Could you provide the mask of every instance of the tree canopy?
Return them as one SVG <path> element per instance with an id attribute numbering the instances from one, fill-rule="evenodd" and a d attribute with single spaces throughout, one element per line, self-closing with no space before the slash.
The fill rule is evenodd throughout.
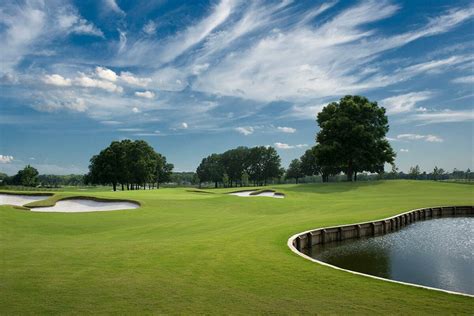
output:
<path id="1" fill-rule="evenodd" d="M 372 102 L 362 96 L 349 96 L 342 97 L 339 102 L 333 102 L 329 104 L 318 114 L 317 119 L 320 129 L 316 136 L 316 146 L 302 156 L 303 168 L 307 174 L 317 172 L 323 174 L 323 179 L 329 175 L 344 172 L 348 181 L 357 180 L 357 172 L 383 172 L 385 163 L 394 163 L 395 154 L 385 136 L 389 129 L 388 120 L 383 107 L 379 107 L 376 102 Z"/>
<path id="2" fill-rule="evenodd" d="M 258 146 L 253 148 L 243 147 L 238 147 L 227 151 L 221 154 L 212 154 L 202 160 L 196 171 L 200 183 L 207 182 L 213 182 L 215 187 L 218 187 L 219 183 L 230 186 L 243 185 L 250 181 L 257 185 L 266 185 L 269 179 L 280 177 L 282 175 L 281 166 L 281 160 L 277 152 L 273 147 Z"/>
<path id="3" fill-rule="evenodd" d="M 162 183 L 169 182 L 171 179 L 173 165 L 166 162 L 166 157 L 158 153 L 146 142 L 142 140 L 130 141 L 132 140 L 125 140 L 121 141 L 114 141 L 97 155 L 93 156 L 90 161 L 89 172 L 86 176 L 86 182 L 93 184 L 112 185 L 115 192 L 117 184 L 121 184 L 123 191 L 125 186 L 129 189 L 134 189 L 150 187 L 158 186 Z"/>

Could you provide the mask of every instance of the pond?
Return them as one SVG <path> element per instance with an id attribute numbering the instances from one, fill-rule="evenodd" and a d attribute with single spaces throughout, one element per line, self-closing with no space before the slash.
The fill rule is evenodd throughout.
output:
<path id="1" fill-rule="evenodd" d="M 315 246 L 311 249 L 307 250 L 307 254 L 316 259 L 332 265 L 346 269 L 389 279 L 470 294 L 474 294 L 474 217 L 452 217 L 422 221 L 411 224 L 400 230 L 383 236 L 355 239 Z"/>

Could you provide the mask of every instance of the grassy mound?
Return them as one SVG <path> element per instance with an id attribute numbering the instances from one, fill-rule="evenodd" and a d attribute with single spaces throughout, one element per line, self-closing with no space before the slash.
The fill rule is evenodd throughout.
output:
<path id="1" fill-rule="evenodd" d="M 82 213 L 38 213 L 21 211 L 8 206 L 0 206 L 0 314 L 105 313 L 137 314 L 146 313 L 198 314 L 327 313 L 397 313 L 402 314 L 437 313 L 473 313 L 474 299 L 375 280 L 339 271 L 310 262 L 292 253 L 286 246 L 287 239 L 295 233 L 314 228 L 383 218 L 415 208 L 444 205 L 472 205 L 474 201 L 474 187 L 455 183 L 403 181 L 364 183 L 335 183 L 312 185 L 287 185 L 268 187 L 286 195 L 284 199 L 237 199 L 226 194 L 206 194 L 179 189 L 164 189 L 148 191 L 102 192 L 80 192 L 85 196 L 140 201 L 141 208 L 132 212 L 126 211 Z M 74 195 L 74 192 L 60 192 L 43 204 Z M 218 193 L 229 193 L 232 189 L 208 190 Z"/>

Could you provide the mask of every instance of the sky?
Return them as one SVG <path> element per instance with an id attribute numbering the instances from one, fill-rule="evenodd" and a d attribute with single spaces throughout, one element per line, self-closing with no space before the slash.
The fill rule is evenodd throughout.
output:
<path id="1" fill-rule="evenodd" d="M 349 94 L 363 95 L 387 109 L 390 130 L 387 136 L 397 154 L 396 165 L 404 171 L 417 164 L 428 172 L 436 165 L 447 170 L 473 168 L 474 96 L 474 7 L 470 1 L 375 1 L 257 1 L 222 0 L 206 1 L 159 1 L 85 0 L 9 1 L 0 2 L 0 172 L 13 174 L 27 164 L 34 165 L 42 173 L 66 174 L 87 172 L 89 159 L 115 139 L 144 139 L 174 164 L 176 171 L 194 171 L 203 157 L 239 146 L 272 145 L 279 151 L 284 166 L 314 144 L 317 131 L 316 115 L 327 104 Z"/>

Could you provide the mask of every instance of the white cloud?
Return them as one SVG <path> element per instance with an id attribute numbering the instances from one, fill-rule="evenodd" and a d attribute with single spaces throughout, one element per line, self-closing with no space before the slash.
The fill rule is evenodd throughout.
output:
<path id="1" fill-rule="evenodd" d="M 137 77 L 133 74 L 129 72 L 121 72 L 120 77 L 121 80 L 131 85 L 141 86 L 144 87 L 148 85 L 152 80 L 151 78 L 143 78 Z"/>
<path id="2" fill-rule="evenodd" d="M 64 30 L 67 32 L 72 33 L 89 35 L 101 37 L 105 37 L 104 36 L 103 32 L 92 23 L 84 19 L 79 15 L 75 9 L 67 8 L 61 8 L 59 13 L 57 15 L 57 21 L 59 28 Z"/>
<path id="3" fill-rule="evenodd" d="M 118 129 L 118 131 L 125 132 L 139 132 L 144 130 L 141 128 L 120 128 L 122 129 Z"/>
<path id="4" fill-rule="evenodd" d="M 400 152 L 409 152 L 409 150 L 407 149 L 402 148 L 401 150 L 400 148 Z"/>
<path id="5" fill-rule="evenodd" d="M 125 13 L 118 5 L 116 1 L 117 0 L 103 0 L 105 5 L 107 6 L 107 8 L 116 13 L 121 15 L 125 15 Z"/>
<path id="6" fill-rule="evenodd" d="M 471 108 L 466 110 L 448 110 L 433 112 L 428 112 L 411 115 L 408 119 L 411 121 L 417 121 L 424 124 L 446 123 L 459 122 L 465 122 L 474 121 L 474 112 Z"/>
<path id="7" fill-rule="evenodd" d="M 296 129 L 295 128 L 287 127 L 282 127 L 278 126 L 277 129 L 282 132 L 285 133 L 295 133 L 296 131 Z"/>
<path id="8" fill-rule="evenodd" d="M 453 83 L 468 84 L 474 84 L 474 75 L 469 76 L 459 77 L 452 80 Z"/>
<path id="9" fill-rule="evenodd" d="M 10 163 L 14 160 L 13 156 L 7 155 L 0 155 L 0 163 L 3 164 Z"/>
<path id="10" fill-rule="evenodd" d="M 155 97 L 155 93 L 151 91 L 144 91 L 142 92 L 138 91 L 134 93 L 136 94 L 135 95 L 139 97 L 150 99 L 153 99 Z"/>
<path id="11" fill-rule="evenodd" d="M 54 112 L 62 110 L 68 110 L 76 112 L 84 112 L 89 109 L 84 99 L 80 98 L 63 99 L 59 98 L 54 98 L 34 105 L 33 106 L 36 110 L 44 112 Z"/>
<path id="12" fill-rule="evenodd" d="M 106 80 L 113 81 L 113 82 L 117 81 L 117 74 L 113 71 L 109 69 L 101 67 L 96 67 L 95 71 L 98 77 L 99 77 Z"/>
<path id="13" fill-rule="evenodd" d="M 71 84 L 71 80 L 63 77 L 61 75 L 57 74 L 53 74 L 51 75 L 45 75 L 42 80 L 44 83 L 57 86 L 70 86 Z"/>
<path id="14" fill-rule="evenodd" d="M 155 22 L 151 20 L 150 20 L 143 26 L 143 30 L 146 34 L 151 35 L 153 35 L 156 31 L 157 26 Z"/>
<path id="15" fill-rule="evenodd" d="M 99 122 L 102 124 L 107 125 L 119 125 L 123 124 L 122 122 L 113 120 L 104 120 Z"/>
<path id="16" fill-rule="evenodd" d="M 246 126 L 248 127 L 238 127 L 234 129 L 241 134 L 245 135 L 246 136 L 253 134 L 254 130 L 254 128 L 250 126 Z"/>
<path id="17" fill-rule="evenodd" d="M 304 144 L 290 145 L 286 143 L 276 142 L 274 144 L 276 148 L 281 149 L 286 149 L 303 148 L 308 147 L 308 145 L 306 144 Z"/>
<path id="18" fill-rule="evenodd" d="M 397 135 L 397 139 L 406 140 L 423 140 L 427 142 L 443 142 L 444 140 L 442 138 L 435 135 L 430 135 L 432 134 L 427 135 L 413 134 L 399 134 L 401 135 Z"/>
<path id="19" fill-rule="evenodd" d="M 89 88 L 98 88 L 103 89 L 110 92 L 115 92 L 119 93 L 123 92 L 123 88 L 111 82 L 107 81 L 100 80 L 93 78 L 89 77 L 83 73 L 80 73 L 78 77 L 74 79 L 74 83 L 79 86 Z"/>
<path id="20" fill-rule="evenodd" d="M 181 128 L 186 129 L 188 128 L 188 124 L 186 122 L 182 122 L 181 124 Z"/>
<path id="21" fill-rule="evenodd" d="M 321 104 L 319 105 L 312 105 L 308 106 L 300 105 L 294 105 L 291 109 L 289 113 L 289 116 L 304 120 L 315 120 L 317 117 L 318 113 L 322 111 L 322 109 L 328 104 Z"/>
<path id="22" fill-rule="evenodd" d="M 426 91 L 422 91 L 420 92 L 413 92 L 405 94 L 395 96 L 384 99 L 380 101 L 380 105 L 386 108 L 388 114 L 396 114 L 409 112 L 413 110 L 418 103 L 430 99 L 433 95 L 433 93 Z"/>
<path id="23" fill-rule="evenodd" d="M 132 109 L 133 114 L 134 113 L 139 113 L 142 112 L 138 109 L 140 108 L 134 107 Z"/>
<path id="24" fill-rule="evenodd" d="M 246 47 L 235 45 L 234 49 L 224 48 L 218 62 L 214 64 L 192 84 L 193 88 L 200 91 L 261 101 L 287 100 L 292 101 L 315 99 L 357 93 L 411 79 L 416 75 L 448 67 L 469 61 L 466 56 L 454 56 L 441 60 L 405 67 L 395 71 L 390 70 L 386 74 L 381 70 L 371 74 L 359 70 L 367 69 L 367 65 L 385 51 L 400 47 L 419 38 L 449 31 L 473 15 L 472 9 L 468 8 L 448 11 L 439 17 L 431 20 L 424 26 L 400 35 L 381 36 L 369 23 L 392 16 L 399 8 L 386 1 L 364 1 L 341 12 L 332 19 L 322 23 L 292 24 L 278 28 L 274 28 L 264 36 L 256 36 L 245 43 Z M 267 26 L 285 19 L 292 19 L 284 11 L 265 22 Z M 207 61 L 207 45 L 200 56 L 195 59 L 202 63 Z"/>

